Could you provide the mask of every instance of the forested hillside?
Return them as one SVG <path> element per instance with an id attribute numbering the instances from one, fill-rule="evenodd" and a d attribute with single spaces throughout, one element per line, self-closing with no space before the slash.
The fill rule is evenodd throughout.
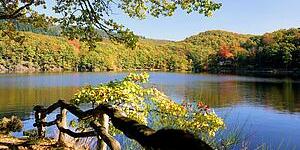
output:
<path id="1" fill-rule="evenodd" d="M 292 28 L 290 29 L 284 29 L 258 36 L 250 35 L 245 35 L 223 31 L 208 31 L 188 38 L 183 41 L 192 47 L 187 49 L 187 57 L 192 60 L 194 70 L 206 70 L 214 72 L 227 72 L 250 71 L 299 71 L 300 63 L 300 29 Z"/>
<path id="2" fill-rule="evenodd" d="M 177 43 L 179 44 L 183 43 L 188 45 L 187 48 L 187 54 L 188 58 L 192 60 L 193 64 L 193 67 L 195 71 L 200 72 L 198 71 L 208 70 L 212 68 L 217 67 L 217 63 L 222 61 L 217 59 L 219 59 L 219 54 L 223 54 L 225 58 L 235 55 L 239 55 L 245 53 L 245 49 L 241 46 L 241 43 L 243 43 L 247 41 L 251 36 L 252 35 L 244 35 L 231 32 L 224 31 L 218 30 L 212 30 L 214 31 L 209 31 L 203 32 L 185 39 L 184 41 Z M 224 48 L 229 49 L 230 49 L 230 53 L 224 53 Z"/>
<path id="3" fill-rule="evenodd" d="M 107 40 L 97 43 L 97 47 L 93 50 L 89 50 L 88 46 L 84 43 L 74 40 L 69 40 L 60 37 L 43 35 L 27 32 L 20 33 L 27 38 L 21 43 L 13 41 L 6 37 L 1 39 L 0 44 L 0 68 L 1 72 L 24 72 L 47 71 L 113 71 L 139 69 L 144 69 L 177 70 L 191 70 L 191 65 L 186 56 L 183 50 L 180 50 L 175 47 L 176 43 L 162 41 L 146 40 L 141 39 L 136 48 L 134 49 L 129 49 L 122 45 L 111 42 Z"/>
<path id="4" fill-rule="evenodd" d="M 243 69 L 251 70 L 260 69 L 296 69 L 300 67 L 300 29 L 289 29 L 276 31 L 272 33 L 267 33 L 261 36 L 245 35 L 229 32 L 217 30 L 204 32 L 186 39 L 178 42 L 142 39 L 137 43 L 137 47 L 133 49 L 109 41 L 104 39 L 102 42 L 98 42 L 95 49 L 90 50 L 86 44 L 75 40 L 68 40 L 65 38 L 51 35 L 56 35 L 52 31 L 46 35 L 39 34 L 28 32 L 19 32 L 26 39 L 21 42 L 16 42 L 5 36 L 0 37 L 0 68 L 1 72 L 28 72 L 51 71 L 107 71 L 130 70 L 142 69 L 151 70 L 184 71 L 211 71 L 218 72 L 223 70 L 232 71 Z"/>

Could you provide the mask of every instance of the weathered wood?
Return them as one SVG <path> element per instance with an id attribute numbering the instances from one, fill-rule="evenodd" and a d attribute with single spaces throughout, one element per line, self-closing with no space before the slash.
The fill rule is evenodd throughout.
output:
<path id="1" fill-rule="evenodd" d="M 86 137 L 96 136 L 100 136 L 103 141 L 108 143 L 110 149 L 115 150 L 120 150 L 121 148 L 119 142 L 115 140 L 112 136 L 108 134 L 108 125 L 109 117 L 106 115 L 104 122 L 106 123 L 102 124 L 107 127 L 107 129 L 103 127 L 93 124 L 95 129 L 94 128 L 95 131 L 86 132 L 78 133 L 72 131 L 68 129 L 66 129 L 66 111 L 68 110 L 72 113 L 79 118 L 85 118 L 93 116 L 90 114 L 100 114 L 97 112 L 102 112 L 100 111 L 92 111 L 90 110 L 85 112 L 80 110 L 80 109 L 73 105 L 64 102 L 64 101 L 60 100 L 59 101 L 50 106 L 46 109 L 40 106 L 33 107 L 37 114 L 38 113 L 49 114 L 58 108 L 61 108 L 61 114 L 57 115 L 57 118 L 53 121 L 50 122 L 40 121 L 34 123 L 34 126 L 38 127 L 41 126 L 50 126 L 56 124 L 60 132 L 59 135 L 58 143 L 62 145 L 66 145 L 65 137 L 64 133 L 75 138 Z M 37 120 L 41 118 L 45 119 L 45 118 L 44 114 L 43 116 L 36 116 Z"/>
<path id="2" fill-rule="evenodd" d="M 60 121 L 59 119 L 58 126 L 61 128 L 67 128 L 67 110 L 63 108 L 61 108 L 60 117 Z M 59 130 L 60 132 L 59 131 L 58 143 L 61 145 L 66 145 L 66 136 L 64 132 L 61 132 L 61 130 Z"/>
<path id="3" fill-rule="evenodd" d="M 106 135 L 106 136 L 108 135 L 109 123 L 109 116 L 105 114 L 99 114 L 98 116 L 100 123 L 98 126 L 102 126 L 100 128 L 103 130 L 96 130 L 98 131 L 102 131 L 102 135 L 101 137 L 103 140 L 103 136 Z M 98 150 L 107 150 L 107 146 L 106 141 L 102 140 L 98 140 Z"/>
<path id="4" fill-rule="evenodd" d="M 207 144 L 200 139 L 196 138 L 193 134 L 183 130 L 167 129 L 163 129 L 156 131 L 149 127 L 141 124 L 136 121 L 129 118 L 121 111 L 108 105 L 101 105 L 106 109 L 104 109 L 111 118 L 111 120 L 114 126 L 115 127 L 123 132 L 126 136 L 135 140 L 141 144 L 141 145 L 147 149 L 173 150 L 191 149 L 196 150 L 212 150 L 212 148 Z"/>
<path id="5" fill-rule="evenodd" d="M 42 123 L 41 128 L 42 137 L 45 137 L 46 133 L 46 130 L 45 125 L 44 127 Z M 46 114 L 42 113 L 40 113 L 41 117 L 41 122 L 46 122 Z"/>
<path id="6" fill-rule="evenodd" d="M 41 122 L 40 117 L 40 112 L 36 111 L 35 114 L 35 124 L 37 125 L 38 135 L 40 138 L 42 134 L 41 133 L 41 126 L 42 126 L 40 122 Z"/>
<path id="7" fill-rule="evenodd" d="M 60 126 L 59 124 L 60 116 L 59 114 L 56 119 L 52 121 L 48 122 L 40 122 L 44 125 L 42 126 L 48 126 L 57 125 L 58 128 L 60 132 L 62 132 L 68 134 L 68 135 L 73 137 L 74 138 L 90 137 L 97 136 L 97 135 L 94 131 L 84 132 L 73 132 L 73 131 Z M 34 123 L 33 126 L 36 127 L 38 126 L 37 123 Z"/>
<path id="8" fill-rule="evenodd" d="M 81 132 L 74 132 L 71 130 L 67 129 L 62 126 L 60 121 L 61 119 L 61 115 L 57 115 L 55 120 L 53 122 L 55 121 L 58 129 L 59 129 L 60 132 L 67 134 L 72 137 L 75 138 L 90 137 L 97 136 L 97 133 L 93 132 L 95 131 Z"/>
<path id="9" fill-rule="evenodd" d="M 44 136 L 45 138 L 45 129 L 43 124 L 42 123 L 43 121 L 44 123 L 46 119 L 46 115 L 41 111 L 35 111 L 35 123 L 37 124 L 38 136 L 39 137 L 43 138 Z M 40 110 L 45 109 L 41 106 L 38 106 L 37 109 Z"/>
<path id="10" fill-rule="evenodd" d="M 66 109 L 80 119 L 87 118 L 99 115 L 104 113 L 108 115 L 111 119 L 112 123 L 115 127 L 121 131 L 128 137 L 135 140 L 141 144 L 141 145 L 147 149 L 174 150 L 188 149 L 201 150 L 212 150 L 212 148 L 207 144 L 200 139 L 197 138 L 192 134 L 186 131 L 181 130 L 169 129 L 164 129 L 156 131 L 149 127 L 127 117 L 125 113 L 118 109 L 109 105 L 105 104 L 100 105 L 93 109 L 85 111 L 80 110 L 79 108 L 74 105 L 66 103 L 61 100 L 46 108 L 48 109 L 41 110 L 46 114 L 48 114 L 60 107 L 62 109 Z M 114 139 L 109 138 L 109 135 L 103 134 L 108 132 L 106 132 L 104 127 L 99 127 L 99 131 L 96 127 L 95 130 L 108 145 L 112 148 L 113 144 L 108 143 L 113 142 Z M 106 137 L 109 141 L 105 141 Z"/>
<path id="11" fill-rule="evenodd" d="M 102 110 L 96 109 L 92 109 L 85 111 L 83 111 L 79 108 L 74 105 L 66 103 L 62 100 L 59 100 L 55 103 L 54 103 L 47 108 L 46 109 L 41 106 L 38 105 L 33 108 L 34 111 L 42 112 L 46 114 L 46 115 L 51 113 L 57 109 L 59 108 L 63 108 L 68 110 L 71 113 L 77 117 L 81 119 L 83 119 L 88 118 L 96 114 L 103 112 Z"/>
<path id="12" fill-rule="evenodd" d="M 111 148 L 109 149 L 116 150 L 121 150 L 121 146 L 119 142 L 118 141 L 114 139 L 114 137 L 109 134 L 107 129 L 106 128 L 102 126 L 98 123 L 94 121 L 90 123 L 90 125 L 99 135 L 103 141 L 104 142 Z M 101 148 L 103 148 L 102 146 Z"/>

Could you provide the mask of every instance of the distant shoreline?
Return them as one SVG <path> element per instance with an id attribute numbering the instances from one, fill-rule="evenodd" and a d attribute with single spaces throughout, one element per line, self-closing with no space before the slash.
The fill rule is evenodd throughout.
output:
<path id="1" fill-rule="evenodd" d="M 10 71 L 6 70 L 4 71 L 0 69 L 0 74 L 18 74 L 39 73 L 66 73 L 87 72 L 120 72 L 127 71 L 125 72 L 136 71 L 150 71 L 157 72 L 155 71 L 167 72 L 171 72 L 192 73 L 202 73 L 221 74 L 225 74 L 249 76 L 262 77 L 278 77 L 280 78 L 285 77 L 296 78 L 300 78 L 300 68 L 288 69 L 282 69 L 264 68 L 256 69 L 240 68 L 236 69 L 228 68 L 220 68 L 216 69 L 216 68 L 204 71 L 190 71 L 178 70 L 158 69 L 119 69 L 115 70 L 89 71 L 87 70 L 83 71 L 65 70 L 61 68 L 55 68 L 51 70 L 43 71 L 36 69 L 24 69 L 15 71 L 15 70 Z"/>
<path id="2" fill-rule="evenodd" d="M 269 68 L 251 69 L 241 68 L 233 69 L 223 68 L 221 69 L 215 70 L 211 70 L 207 71 L 207 72 L 215 74 L 229 74 L 242 75 L 249 76 L 266 77 L 287 77 L 296 78 L 300 78 L 300 70 L 299 68 L 289 69 L 277 69 Z"/>

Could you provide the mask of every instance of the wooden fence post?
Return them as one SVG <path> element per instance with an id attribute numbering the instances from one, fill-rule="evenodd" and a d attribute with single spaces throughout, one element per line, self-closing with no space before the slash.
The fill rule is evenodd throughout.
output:
<path id="1" fill-rule="evenodd" d="M 106 131 L 104 132 L 108 133 L 109 125 L 109 116 L 105 114 L 102 113 L 99 117 L 100 121 L 100 125 L 105 128 Z M 104 141 L 104 140 L 99 141 L 98 139 L 98 145 L 99 143 L 98 148 L 100 150 L 107 150 L 107 145 Z M 99 137 L 98 138 L 99 140 Z"/>
<path id="2" fill-rule="evenodd" d="M 41 124 L 41 137 L 43 137 L 44 138 L 46 134 L 46 129 L 44 125 L 44 124 L 46 121 L 46 114 L 43 112 L 41 112 L 40 115 L 41 119 L 40 117 L 42 123 Z"/>
<path id="3" fill-rule="evenodd" d="M 38 136 L 38 137 L 43 138 L 45 137 L 45 129 L 43 124 L 46 120 L 46 115 L 43 111 L 43 107 L 41 106 L 37 106 L 35 110 L 35 123 L 37 124 Z"/>
<path id="4" fill-rule="evenodd" d="M 65 128 L 66 130 L 67 126 L 67 110 L 62 108 L 61 109 L 61 113 L 60 111 L 61 119 L 59 123 L 59 127 Z M 59 132 L 58 142 L 60 145 L 64 145 L 65 147 L 66 143 L 66 134 L 60 131 Z"/>

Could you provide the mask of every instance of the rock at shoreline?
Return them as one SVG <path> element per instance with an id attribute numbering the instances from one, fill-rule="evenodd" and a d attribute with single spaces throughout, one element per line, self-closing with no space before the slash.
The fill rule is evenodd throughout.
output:
<path id="1" fill-rule="evenodd" d="M 7 150 L 15 149 L 22 150 L 42 150 L 59 149 L 70 150 L 74 148 L 64 148 L 58 147 L 57 143 L 56 145 L 56 140 L 49 138 L 40 139 L 32 138 L 19 138 L 13 137 L 9 135 L 1 135 L 0 133 L 0 149 Z"/>
<path id="2" fill-rule="evenodd" d="M 4 73 L 8 72 L 8 69 L 6 68 L 2 65 L 0 65 L 0 73 Z"/>

